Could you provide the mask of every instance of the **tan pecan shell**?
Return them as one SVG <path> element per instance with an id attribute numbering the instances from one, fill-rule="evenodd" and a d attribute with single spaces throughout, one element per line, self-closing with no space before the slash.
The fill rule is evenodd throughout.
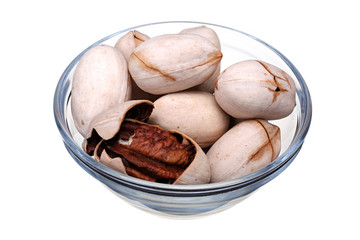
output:
<path id="1" fill-rule="evenodd" d="M 94 149 L 101 139 L 105 139 L 105 140 L 113 138 L 117 134 L 119 130 L 121 125 L 125 118 L 135 119 L 141 121 L 147 121 L 153 109 L 153 102 L 146 100 L 132 100 L 119 104 L 117 104 L 105 110 L 93 118 L 90 124 L 91 127 L 83 144 L 83 148 L 89 155 L 93 155 Z"/>

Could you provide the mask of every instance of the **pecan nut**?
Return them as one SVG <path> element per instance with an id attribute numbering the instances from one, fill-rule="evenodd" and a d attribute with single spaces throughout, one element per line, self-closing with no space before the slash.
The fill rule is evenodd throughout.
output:
<path id="1" fill-rule="evenodd" d="M 109 140 L 101 142 L 101 145 L 98 149 L 96 155 L 99 155 L 101 151 L 105 150 L 108 155 L 112 158 L 120 158 L 125 166 L 125 170 L 128 175 L 146 180 L 167 183 L 172 183 L 181 176 L 181 175 L 193 160 L 195 156 L 195 146 L 180 135 L 173 134 L 168 131 L 164 130 L 157 126 L 148 125 L 144 123 L 132 120 L 125 120 L 122 124 L 120 130 L 116 136 Z"/>
<path id="2" fill-rule="evenodd" d="M 210 165 L 204 152 L 196 142 L 187 136 L 180 132 L 171 130 L 166 131 L 157 126 L 152 126 L 145 123 L 148 119 L 153 109 L 153 103 L 146 100 L 131 100 L 107 109 L 97 116 L 91 122 L 91 131 L 88 135 L 83 144 L 83 148 L 89 155 L 93 155 L 97 161 L 121 173 L 145 180 L 165 183 L 178 184 L 204 184 L 210 182 Z"/>
<path id="3" fill-rule="evenodd" d="M 280 153 L 281 147 L 281 133 L 279 127 L 263 119 L 252 119 L 250 120 L 243 120 L 228 131 L 218 140 L 211 147 L 208 151 L 207 155 L 211 168 L 211 182 L 219 182 L 233 179 L 241 177 L 265 167 L 276 159 Z"/>

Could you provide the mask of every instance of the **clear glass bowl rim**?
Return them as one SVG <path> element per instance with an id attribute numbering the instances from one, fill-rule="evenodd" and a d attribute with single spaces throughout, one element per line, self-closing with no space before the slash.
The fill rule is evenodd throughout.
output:
<path id="1" fill-rule="evenodd" d="M 82 161 L 86 165 L 93 170 L 98 173 L 113 181 L 137 188 L 144 189 L 161 191 L 198 193 L 201 192 L 224 191 L 228 189 L 243 187 L 249 184 L 252 184 L 272 174 L 286 164 L 292 157 L 296 155 L 301 148 L 310 126 L 312 114 L 312 104 L 310 94 L 307 86 L 302 76 L 295 66 L 282 54 L 276 49 L 265 42 L 251 35 L 236 29 L 216 24 L 196 21 L 164 21 L 145 24 L 132 27 L 119 31 L 97 41 L 84 50 L 70 63 L 61 76 L 55 90 L 53 102 L 53 109 L 56 124 L 67 148 L 70 151 Z M 302 90 L 302 96 L 301 109 L 302 113 L 297 130 L 288 150 L 267 166 L 259 170 L 240 178 L 221 182 L 197 185 L 173 185 L 169 184 L 155 183 L 131 177 L 116 171 L 101 164 L 85 153 L 82 149 L 73 139 L 67 125 L 64 111 L 66 103 L 63 89 L 68 87 L 66 80 L 71 70 L 77 63 L 83 54 L 91 48 L 100 44 L 109 39 L 131 30 L 161 24 L 197 24 L 217 27 L 233 31 L 246 36 L 264 45 L 280 57 L 288 66 L 293 72 L 297 79 Z"/>

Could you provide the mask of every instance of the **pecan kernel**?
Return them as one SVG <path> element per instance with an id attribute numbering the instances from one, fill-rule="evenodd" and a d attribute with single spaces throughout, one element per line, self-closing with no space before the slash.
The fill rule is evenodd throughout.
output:
<path id="1" fill-rule="evenodd" d="M 158 127 L 129 121 L 124 121 L 118 135 L 115 139 L 106 141 L 106 150 L 110 152 L 114 156 L 121 156 L 125 165 L 127 165 L 126 170 L 129 175 L 148 180 L 151 179 L 156 179 L 156 181 L 169 181 L 171 182 L 177 179 L 187 167 L 194 157 L 194 147 L 186 140 L 180 139 L 168 132 Z"/>
<path id="2" fill-rule="evenodd" d="M 136 124 L 131 122 L 124 122 L 121 128 L 120 133 L 120 140 L 124 141 L 131 139 L 129 144 L 124 145 L 124 147 L 148 157 L 167 163 L 178 165 L 186 165 L 189 161 L 189 152 L 185 148 L 178 140 L 175 136 L 166 131 L 154 126 Z"/>

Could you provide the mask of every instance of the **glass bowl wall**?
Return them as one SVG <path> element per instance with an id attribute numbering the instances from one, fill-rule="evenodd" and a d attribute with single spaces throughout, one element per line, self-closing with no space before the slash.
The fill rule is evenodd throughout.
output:
<path id="1" fill-rule="evenodd" d="M 149 211 L 161 214 L 180 215 L 189 215 L 213 213 L 233 205 L 246 197 L 252 192 L 276 177 L 293 161 L 300 150 L 310 125 L 312 109 L 309 91 L 301 75 L 291 62 L 277 50 L 261 40 L 248 34 L 231 28 L 208 23 L 194 22 L 162 22 L 143 25 L 119 31 L 96 42 L 87 48 L 74 59 L 65 70 L 60 79 L 56 88 L 54 98 L 54 114 L 56 123 L 66 148 L 75 161 L 87 172 L 112 190 L 122 198 L 136 206 Z M 274 65 L 284 70 L 295 80 L 297 93 L 296 100 L 297 105 L 291 115 L 283 119 L 270 122 L 279 126 L 281 130 L 282 148 L 280 155 L 276 160 L 264 168 L 240 178 L 224 182 L 199 185 L 172 185 L 149 182 L 122 174 L 99 163 L 83 151 L 81 147 L 83 139 L 75 128 L 71 114 L 71 87 L 74 70 L 80 58 L 88 49 L 101 44 L 113 46 L 119 38 L 128 32 L 135 29 L 152 37 L 163 34 L 172 33 L 177 33 L 186 28 L 196 27 L 202 25 L 209 27 L 216 31 L 220 40 L 223 57 L 221 65 L 222 70 L 239 61 L 251 59 L 261 60 Z"/>

